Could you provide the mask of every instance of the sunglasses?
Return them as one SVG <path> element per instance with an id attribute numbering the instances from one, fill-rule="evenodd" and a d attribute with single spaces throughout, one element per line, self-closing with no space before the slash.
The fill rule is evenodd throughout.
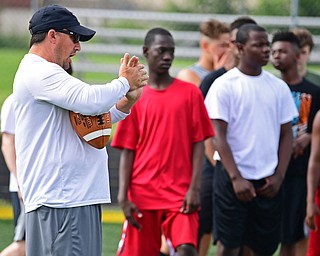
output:
<path id="1" fill-rule="evenodd" d="M 80 40 L 80 34 L 75 33 L 66 29 L 61 29 L 63 30 L 55 30 L 58 32 L 63 33 L 69 35 L 74 43 L 78 43 Z"/>

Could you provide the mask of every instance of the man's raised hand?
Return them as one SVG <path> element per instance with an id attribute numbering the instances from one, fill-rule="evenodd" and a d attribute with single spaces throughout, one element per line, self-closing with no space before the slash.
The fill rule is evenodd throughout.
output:
<path id="1" fill-rule="evenodd" d="M 130 91 L 136 90 L 138 88 L 145 86 L 147 83 L 149 78 L 143 64 L 140 63 L 138 57 L 134 56 L 130 58 L 130 55 L 127 53 L 125 53 L 123 58 L 121 58 L 121 63 L 119 71 L 119 76 L 125 77 L 128 81 L 130 86 Z"/>

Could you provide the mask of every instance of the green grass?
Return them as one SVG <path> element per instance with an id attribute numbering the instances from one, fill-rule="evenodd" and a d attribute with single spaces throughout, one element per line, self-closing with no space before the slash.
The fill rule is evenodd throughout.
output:
<path id="1" fill-rule="evenodd" d="M 4 100 L 12 91 L 12 87 L 15 73 L 19 65 L 20 61 L 23 57 L 27 50 L 16 49 L 12 49 L 0 48 L 0 57 L 1 55 L 0 62 L 0 79 L 1 77 L 0 86 L 0 105 L 1 107 Z"/>
<path id="2" fill-rule="evenodd" d="M 13 236 L 13 221 L 11 220 L 0 220 L 0 251 L 1 251 L 8 245 L 12 242 Z"/>
<path id="3" fill-rule="evenodd" d="M 122 225 L 114 223 L 102 223 L 102 256 L 112 256 L 116 254 L 117 249 L 119 240 L 121 235 Z M 0 220 L 0 252 L 8 245 L 12 242 L 13 234 L 13 220 Z M 208 256 L 216 256 L 216 247 L 211 246 Z M 279 252 L 277 251 L 273 256 L 278 256 Z"/>
<path id="4" fill-rule="evenodd" d="M 121 224 L 109 223 L 103 223 L 102 226 L 102 256 L 108 256 L 115 255 L 118 245 L 121 234 L 122 229 L 122 225 Z M 13 221 L 11 220 L 0 220 L 0 252 L 8 245 L 12 242 L 13 236 Z M 215 255 L 215 248 L 211 246 L 210 255 Z"/>
<path id="5" fill-rule="evenodd" d="M 121 224 L 116 224 L 108 223 L 102 225 L 102 229 L 103 233 L 102 250 L 103 251 L 102 255 L 105 256 L 115 255 L 117 250 L 118 244 L 121 234 L 122 226 Z M 2 250 L 8 245 L 12 242 L 13 236 L 13 221 L 11 220 L 0 220 L 0 251 Z"/>

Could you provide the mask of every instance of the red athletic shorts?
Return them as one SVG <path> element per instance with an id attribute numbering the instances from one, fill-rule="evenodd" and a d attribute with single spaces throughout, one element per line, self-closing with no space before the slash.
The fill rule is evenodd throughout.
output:
<path id="1" fill-rule="evenodd" d="M 197 249 L 198 227 L 198 211 L 191 214 L 183 214 L 179 212 L 179 209 L 171 209 L 169 210 L 143 210 L 139 211 L 144 215 L 141 219 L 136 218 L 138 222 L 142 225 L 141 231 L 139 231 L 133 227 L 126 221 L 124 222 L 122 234 L 117 253 L 118 256 L 130 256 L 153 255 L 159 255 L 161 244 L 161 237 L 162 231 L 167 239 L 169 239 L 174 248 L 182 244 L 192 244 Z"/>
<path id="2" fill-rule="evenodd" d="M 320 254 L 320 216 L 316 215 L 315 219 L 316 229 L 317 227 L 316 231 L 310 231 L 309 245 L 308 250 L 307 256 L 319 256 Z M 320 188 L 318 188 L 316 194 L 316 199 L 315 197 L 316 204 L 320 209 Z"/>

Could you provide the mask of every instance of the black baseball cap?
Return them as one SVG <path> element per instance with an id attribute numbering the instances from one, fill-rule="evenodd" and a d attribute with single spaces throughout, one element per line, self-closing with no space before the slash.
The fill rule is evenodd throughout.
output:
<path id="1" fill-rule="evenodd" d="M 75 15 L 66 8 L 59 5 L 49 5 L 44 7 L 43 7 L 36 11 L 29 22 L 29 30 L 31 35 L 35 34 L 49 31 L 51 29 L 59 30 L 64 29 L 71 31 L 80 35 L 80 41 L 87 41 L 91 39 L 95 34 L 97 32 L 81 25 Z"/>

